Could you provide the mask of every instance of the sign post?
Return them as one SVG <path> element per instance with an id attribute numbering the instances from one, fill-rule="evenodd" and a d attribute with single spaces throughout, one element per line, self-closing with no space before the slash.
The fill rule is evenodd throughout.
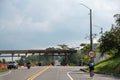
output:
<path id="1" fill-rule="evenodd" d="M 90 51 L 88 54 L 90 58 L 94 58 L 96 55 L 95 51 Z"/>

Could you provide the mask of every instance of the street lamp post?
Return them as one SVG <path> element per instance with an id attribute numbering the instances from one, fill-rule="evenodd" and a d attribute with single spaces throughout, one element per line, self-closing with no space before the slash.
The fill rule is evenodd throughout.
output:
<path id="1" fill-rule="evenodd" d="M 91 58 L 90 64 L 89 62 L 90 65 L 92 63 L 95 64 L 93 63 L 94 61 L 94 55 L 92 58 L 91 56 L 91 51 L 92 53 L 93 56 L 93 52 L 95 56 L 95 54 L 96 53 L 91 50 L 93 50 L 93 45 L 92 32 L 92 9 L 83 4 L 80 5 L 82 5 L 88 9 L 90 10 L 90 50 L 89 54 Z M 92 67 L 89 65 L 90 75 L 90 77 L 93 77 L 94 75 L 94 64 Z M 93 62 L 91 62 L 91 61 L 92 61 Z"/>
<path id="2" fill-rule="evenodd" d="M 88 9 L 90 10 L 90 51 L 94 50 L 93 49 L 93 45 L 92 32 L 92 9 L 81 3 L 80 5 L 82 5 Z"/>
<path id="3" fill-rule="evenodd" d="M 90 8 L 90 48 L 91 52 L 93 48 L 93 44 L 92 35 L 92 10 Z"/>
<path id="4" fill-rule="evenodd" d="M 88 53 L 91 58 L 91 61 L 88 63 L 90 64 L 94 64 L 94 60 L 95 52 L 94 52 L 92 47 L 93 45 L 92 32 L 92 9 L 83 4 L 80 5 L 82 5 L 90 10 L 90 52 Z M 91 67 L 89 64 L 90 75 L 90 77 L 93 77 L 94 75 L 94 65 Z"/>

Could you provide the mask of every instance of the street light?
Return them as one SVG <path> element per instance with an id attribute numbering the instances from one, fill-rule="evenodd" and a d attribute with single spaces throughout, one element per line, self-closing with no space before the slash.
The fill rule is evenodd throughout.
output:
<path id="1" fill-rule="evenodd" d="M 85 5 L 86 4 L 80 3 L 80 5 L 82 5 L 88 9 L 90 10 L 90 50 L 91 52 L 93 48 L 93 44 L 92 35 L 92 9 Z"/>
<path id="2" fill-rule="evenodd" d="M 93 63 L 94 62 L 94 57 L 91 57 L 91 53 L 92 53 L 92 55 L 94 54 L 95 55 L 95 52 L 94 51 L 92 51 L 94 49 L 92 48 L 93 47 L 93 40 L 92 40 L 92 9 L 81 3 L 81 5 L 83 5 L 85 7 L 90 10 L 90 52 L 89 52 L 89 55 L 91 57 L 91 61 L 90 62 Z M 89 69 L 90 69 L 90 77 L 93 77 L 94 74 L 94 66 L 92 66 L 92 68 L 90 66 Z M 91 61 L 92 61 L 92 62 Z M 90 63 L 89 63 L 90 64 Z"/>

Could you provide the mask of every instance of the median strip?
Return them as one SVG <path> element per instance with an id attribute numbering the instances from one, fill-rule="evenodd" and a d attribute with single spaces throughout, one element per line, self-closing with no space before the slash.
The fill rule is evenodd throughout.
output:
<path id="1" fill-rule="evenodd" d="M 45 68 L 37 73 L 33 75 L 29 78 L 26 80 L 33 80 L 39 76 L 43 73 L 50 68 L 49 66 Z"/>

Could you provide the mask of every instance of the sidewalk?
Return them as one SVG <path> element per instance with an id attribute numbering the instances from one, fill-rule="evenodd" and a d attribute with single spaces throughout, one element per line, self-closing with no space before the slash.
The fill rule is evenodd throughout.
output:
<path id="1" fill-rule="evenodd" d="M 95 73 L 94 77 L 91 79 L 89 73 L 89 72 L 78 71 L 74 72 L 76 71 L 70 73 L 70 74 L 73 79 L 73 80 L 120 80 L 120 78 L 115 77 L 111 75 L 101 74 L 97 74 Z"/>

